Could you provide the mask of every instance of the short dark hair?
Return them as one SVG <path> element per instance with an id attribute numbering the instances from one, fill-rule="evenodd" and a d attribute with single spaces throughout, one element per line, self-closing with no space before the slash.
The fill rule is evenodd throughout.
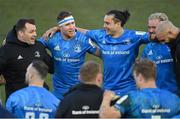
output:
<path id="1" fill-rule="evenodd" d="M 39 60 L 34 60 L 32 63 L 32 67 L 34 67 L 37 71 L 43 80 L 47 75 L 48 73 L 48 67 L 43 61 Z"/>
<path id="2" fill-rule="evenodd" d="M 24 30 L 25 26 L 26 22 L 27 23 L 35 25 L 35 20 L 33 19 L 29 19 L 21 18 L 23 19 L 19 19 L 16 24 L 15 27 L 16 32 Z"/>
<path id="3" fill-rule="evenodd" d="M 118 22 L 121 21 L 121 26 L 123 27 L 125 23 L 126 23 L 130 16 L 130 14 L 128 10 L 122 11 L 116 10 L 112 10 L 108 12 L 107 11 L 106 15 L 113 15 L 114 17 L 114 22 Z"/>
<path id="4" fill-rule="evenodd" d="M 88 61 L 86 62 L 81 66 L 80 71 L 80 76 L 82 81 L 85 82 L 89 82 L 94 81 L 97 75 L 100 71 L 100 65 L 94 61 Z"/>
<path id="5" fill-rule="evenodd" d="M 146 79 L 144 80 L 152 79 L 150 78 L 156 79 L 156 64 L 153 62 L 147 59 L 137 59 L 134 64 L 133 69 L 134 72 L 138 75 L 138 74 L 142 74 L 142 76 Z"/>
<path id="6" fill-rule="evenodd" d="M 57 22 L 58 22 L 63 19 L 67 17 L 72 15 L 72 13 L 68 11 L 62 11 L 58 14 L 57 18 Z"/>

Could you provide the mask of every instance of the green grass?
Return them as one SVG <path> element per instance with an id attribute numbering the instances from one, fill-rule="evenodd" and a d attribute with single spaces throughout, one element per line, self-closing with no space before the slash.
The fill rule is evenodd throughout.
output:
<path id="1" fill-rule="evenodd" d="M 112 9 L 121 9 L 119 10 L 127 9 L 131 12 L 131 16 L 129 20 L 125 27 L 132 29 L 147 31 L 147 19 L 150 14 L 156 12 L 163 12 L 167 14 L 169 18 L 177 27 L 180 23 L 179 10 L 180 12 L 180 0 L 0 0 L 0 44 L 8 32 L 16 22 L 20 18 L 25 17 L 29 18 L 33 18 L 36 20 L 38 36 L 40 37 L 48 28 L 56 24 L 56 17 L 58 13 L 62 10 L 68 10 L 72 12 L 75 18 L 77 26 L 90 29 L 101 28 L 103 25 L 103 20 L 104 14 L 108 11 Z M 2 85 L 0 88 L 0 95 L 3 99 L 4 103 L 4 88 Z M 88 54 L 87 59 L 93 59 L 97 60 L 97 58 L 89 56 Z M 51 86 L 51 81 L 49 77 L 47 81 Z M 100 60 L 97 61 L 100 62 Z"/>

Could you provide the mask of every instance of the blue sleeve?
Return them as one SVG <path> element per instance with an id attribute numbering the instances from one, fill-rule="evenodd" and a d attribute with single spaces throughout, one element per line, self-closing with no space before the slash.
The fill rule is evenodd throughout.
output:
<path id="1" fill-rule="evenodd" d="M 16 101 L 16 99 L 12 96 L 10 96 L 7 101 L 6 104 L 6 108 L 9 112 L 14 113 L 14 109 Z"/>
<path id="2" fill-rule="evenodd" d="M 104 31 L 102 30 L 90 30 L 86 32 L 86 35 L 91 38 L 91 39 L 93 42 L 98 43 L 99 41 L 100 39 L 101 41 L 101 37 Z"/>
<path id="3" fill-rule="evenodd" d="M 145 44 L 150 42 L 149 35 L 149 33 L 141 31 L 135 31 L 135 33 L 136 37 L 140 40 L 140 44 Z"/>

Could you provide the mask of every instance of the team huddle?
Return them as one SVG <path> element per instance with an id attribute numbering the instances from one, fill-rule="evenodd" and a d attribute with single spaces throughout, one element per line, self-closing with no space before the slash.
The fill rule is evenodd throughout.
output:
<path id="1" fill-rule="evenodd" d="M 90 30 L 79 28 L 75 26 L 75 20 L 71 12 L 65 11 L 61 11 L 57 17 L 57 26 L 50 29 L 40 38 L 36 40 L 36 27 L 34 19 L 20 19 L 8 34 L 3 45 L 0 49 L 0 72 L 4 79 L 1 79 L 0 83 L 5 84 L 6 100 L 6 104 L 5 108 L 0 109 L 0 118 L 6 117 L 31 118 L 108 118 L 176 118 L 180 117 L 180 101 L 179 97 L 180 93 L 180 30 L 169 21 L 167 15 L 163 13 L 154 13 L 149 16 L 148 21 L 148 32 L 125 29 L 124 27 L 131 14 L 127 11 L 111 10 L 104 15 L 104 24 L 103 29 Z M 85 62 L 85 57 L 87 53 L 97 56 L 102 60 L 102 65 L 94 61 L 89 61 Z M 48 89 L 48 85 L 44 82 L 48 73 L 52 73 L 52 94 Z M 139 49 L 142 44 L 146 44 L 142 54 L 138 60 L 137 57 L 139 53 Z M 50 50 L 50 55 L 46 51 Z"/>

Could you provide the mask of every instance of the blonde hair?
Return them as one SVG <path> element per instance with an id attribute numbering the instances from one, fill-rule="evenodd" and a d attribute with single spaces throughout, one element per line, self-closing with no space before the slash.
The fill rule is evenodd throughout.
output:
<path id="1" fill-rule="evenodd" d="M 157 26 L 156 31 L 158 33 L 167 33 L 169 31 L 173 30 L 177 30 L 178 28 L 170 21 L 164 21 L 160 22 Z"/>
<path id="2" fill-rule="evenodd" d="M 164 13 L 160 13 L 159 12 L 151 14 L 148 18 L 148 20 L 157 19 L 161 20 L 159 21 L 164 21 L 168 20 L 168 18 L 166 14 Z"/>
<path id="3" fill-rule="evenodd" d="M 93 82 L 96 78 L 97 74 L 99 73 L 101 69 L 100 64 L 99 64 L 94 61 L 88 61 L 86 62 L 82 65 L 80 69 L 80 73 L 81 81 L 86 82 Z"/>

